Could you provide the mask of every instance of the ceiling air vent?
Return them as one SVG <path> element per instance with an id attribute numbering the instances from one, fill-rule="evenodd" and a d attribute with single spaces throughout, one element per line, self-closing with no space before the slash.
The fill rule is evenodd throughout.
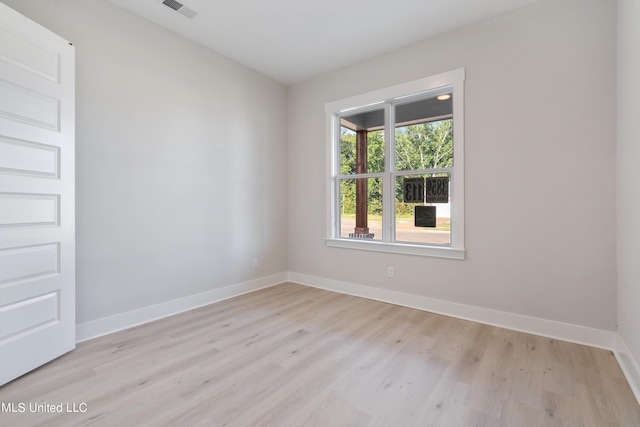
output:
<path id="1" fill-rule="evenodd" d="M 194 18 L 198 13 L 185 6 L 181 3 L 175 0 L 163 0 L 163 4 L 176 11 L 180 13 L 190 19 Z"/>

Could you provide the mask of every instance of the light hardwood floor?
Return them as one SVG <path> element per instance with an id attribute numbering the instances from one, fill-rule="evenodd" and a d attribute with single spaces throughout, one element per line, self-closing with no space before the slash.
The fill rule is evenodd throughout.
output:
<path id="1" fill-rule="evenodd" d="M 640 426 L 640 408 L 611 352 L 288 283 L 235 298 L 80 344 L 76 350 L 0 388 L 0 402 L 25 412 L 0 412 L 0 426 L 261 426 L 541 426 Z M 53 406 L 62 403 L 65 413 L 31 412 L 34 404 L 45 403 Z"/>

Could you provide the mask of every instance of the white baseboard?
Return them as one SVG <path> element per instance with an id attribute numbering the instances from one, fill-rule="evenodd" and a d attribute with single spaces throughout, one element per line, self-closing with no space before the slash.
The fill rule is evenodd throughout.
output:
<path id="1" fill-rule="evenodd" d="M 351 295 L 426 311 L 504 328 L 609 350 L 614 350 L 616 343 L 616 332 L 603 330 L 500 311 L 415 295 L 384 289 L 334 280 L 292 272 L 289 272 L 289 281 L 300 284 Z"/>
<path id="2" fill-rule="evenodd" d="M 638 402 L 640 403 L 640 366 L 631 353 L 625 343 L 622 337 L 618 334 L 616 334 L 617 337 L 616 342 L 616 346 L 614 353 L 629 384 Z"/>
<path id="3" fill-rule="evenodd" d="M 146 323 L 230 298 L 279 284 L 287 281 L 287 272 L 269 276 L 208 291 L 174 300 L 87 322 L 76 325 L 76 342 L 84 341 Z"/>
<path id="4" fill-rule="evenodd" d="M 76 327 L 77 343 L 163 318 L 206 305 L 289 281 L 304 285 L 435 313 L 518 331 L 613 351 L 636 397 L 640 403 L 640 366 L 628 349 L 621 336 L 615 332 L 516 314 L 399 292 L 292 272 L 287 272 L 240 283 L 190 296 L 79 324 Z"/>

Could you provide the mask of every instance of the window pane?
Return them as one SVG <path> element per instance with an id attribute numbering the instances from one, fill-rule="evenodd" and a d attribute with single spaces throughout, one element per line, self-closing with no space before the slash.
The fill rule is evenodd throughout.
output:
<path id="1" fill-rule="evenodd" d="M 396 212 L 395 225 L 396 233 L 395 240 L 399 242 L 409 242 L 436 245 L 451 245 L 451 238 L 450 179 L 450 174 L 427 174 L 425 175 L 413 175 L 397 176 L 396 181 Z M 426 200 L 433 200 L 438 201 L 431 203 Z M 426 180 L 435 177 L 440 179 Z"/>
<path id="2" fill-rule="evenodd" d="M 380 240 L 382 239 L 382 178 L 363 178 L 361 179 L 346 179 L 340 180 L 340 237 L 345 238 Z"/>
<path id="3" fill-rule="evenodd" d="M 378 131 L 371 131 L 367 133 L 367 153 L 368 153 L 367 157 L 368 173 L 377 173 L 384 172 L 384 133 L 383 129 Z"/>
<path id="4" fill-rule="evenodd" d="M 341 125 L 340 132 L 340 142 L 341 146 L 340 157 L 340 175 L 355 174 L 356 172 L 356 132 Z"/>
<path id="5" fill-rule="evenodd" d="M 341 118 L 340 135 L 340 174 L 345 175 L 363 173 L 379 173 L 384 172 L 384 109 L 380 109 L 346 116 Z"/>
<path id="6" fill-rule="evenodd" d="M 452 111 L 452 98 L 439 100 L 440 95 L 446 95 L 451 93 L 443 93 L 428 98 L 396 106 L 395 152 L 396 158 L 395 170 L 401 171 L 420 170 L 449 167 L 453 166 L 453 126 L 451 117 Z"/>

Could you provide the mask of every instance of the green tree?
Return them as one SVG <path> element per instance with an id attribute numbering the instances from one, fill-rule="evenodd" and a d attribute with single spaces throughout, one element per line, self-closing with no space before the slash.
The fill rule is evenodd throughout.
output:
<path id="1" fill-rule="evenodd" d="M 396 170 L 402 171 L 419 170 L 449 167 L 453 166 L 453 132 L 452 119 L 438 121 L 396 128 L 395 154 L 396 158 Z"/>
<path id="2" fill-rule="evenodd" d="M 356 133 L 344 127 L 341 127 L 340 144 L 341 151 L 340 154 L 340 174 L 344 175 L 355 174 Z M 351 180 L 342 180 L 340 184 L 341 210 L 341 214 L 355 214 L 355 181 Z"/>

